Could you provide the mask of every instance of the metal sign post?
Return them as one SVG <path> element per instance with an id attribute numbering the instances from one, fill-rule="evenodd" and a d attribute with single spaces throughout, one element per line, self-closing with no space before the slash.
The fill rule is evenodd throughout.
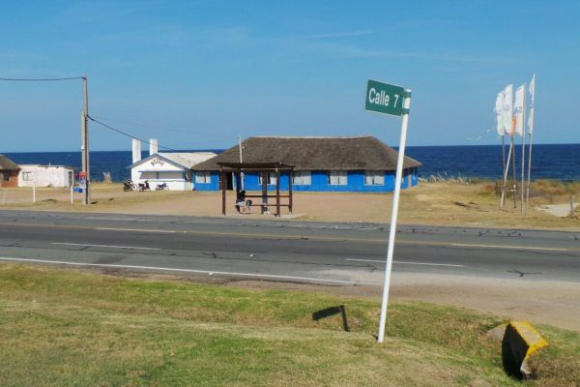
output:
<path id="1" fill-rule="evenodd" d="M 392 212 L 386 262 L 383 294 L 379 325 L 378 342 L 382 343 L 384 340 L 390 284 L 397 224 L 398 211 L 406 143 L 409 110 L 411 101 L 411 91 L 402 87 L 369 80 L 367 88 L 365 108 L 370 111 L 386 114 L 402 116 L 402 124 L 395 183 Z"/>

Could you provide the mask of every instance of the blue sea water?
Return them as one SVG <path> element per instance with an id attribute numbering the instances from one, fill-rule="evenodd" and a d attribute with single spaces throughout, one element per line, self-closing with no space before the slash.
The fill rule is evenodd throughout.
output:
<path id="1" fill-rule="evenodd" d="M 409 146 L 406 150 L 406 155 L 420 161 L 423 165 L 419 170 L 419 177 L 428 178 L 432 176 L 477 178 L 490 179 L 502 179 L 502 150 L 500 145 L 482 145 L 480 146 Z M 533 146 L 531 180 L 544 179 L 554 179 L 564 181 L 580 181 L 580 144 L 566 144 L 550 145 L 540 144 Z M 130 166 L 132 162 L 131 151 L 93 151 L 90 156 L 91 172 L 93 181 L 103 180 L 103 172 L 110 172 L 114 181 L 121 181 L 130 178 Z M 43 164 L 64 165 L 74 167 L 80 170 L 81 162 L 81 152 L 37 152 L 35 153 L 6 153 L 4 154 L 18 164 Z M 522 147 L 519 145 L 515 147 L 517 177 L 521 176 Z M 526 145 L 526 174 L 529 149 Z M 221 150 L 209 150 L 217 153 Z M 149 156 L 143 151 L 143 157 Z"/>

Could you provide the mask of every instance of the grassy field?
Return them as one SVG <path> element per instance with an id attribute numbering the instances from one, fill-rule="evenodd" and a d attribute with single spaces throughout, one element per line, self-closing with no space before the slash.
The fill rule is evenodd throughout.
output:
<path id="1" fill-rule="evenodd" d="M 254 290 L 223 284 L 200 284 L 169 278 L 129 278 L 98 273 L 7 264 L 1 264 L 0 272 L 0 386 L 452 386 L 516 386 L 522 383 L 506 376 L 502 368 L 501 344 L 487 335 L 488 330 L 506 321 L 499 317 L 479 315 L 466 310 L 419 303 L 391 303 L 389 311 L 386 344 L 380 345 L 375 342 L 380 304 L 375 300 L 341 297 L 329 294 L 271 289 Z M 541 325 L 540 329 L 551 345 L 534 359 L 539 379 L 524 382 L 526 386 L 580 386 L 580 338 L 578 334 Z M 344 305 L 351 332 L 344 332 L 342 316 L 336 314 L 313 322 L 313 312 Z"/>

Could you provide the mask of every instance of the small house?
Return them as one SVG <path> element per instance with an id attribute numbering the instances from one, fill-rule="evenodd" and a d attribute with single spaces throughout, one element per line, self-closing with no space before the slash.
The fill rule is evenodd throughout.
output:
<path id="1" fill-rule="evenodd" d="M 297 191 L 338 192 L 394 192 L 398 152 L 372 136 L 359 137 L 252 137 L 247 139 L 239 146 L 234 146 L 215 157 L 193 167 L 196 190 L 220 190 L 219 173 L 223 164 L 231 163 L 262 164 L 266 163 L 281 164 L 291 166 L 293 170 L 284 172 L 280 176 L 291 173 L 292 190 Z M 402 189 L 417 185 L 420 162 L 409 157 L 404 157 Z M 273 188 L 277 185 L 275 173 L 269 174 L 266 178 L 262 173 L 244 173 L 243 184 L 245 190 L 262 190 L 262 178 L 267 179 L 267 185 Z M 225 181 L 228 189 L 233 189 L 235 178 L 230 174 Z M 288 178 L 281 178 L 280 189 L 289 190 Z"/>
<path id="2" fill-rule="evenodd" d="M 21 168 L 15 163 L 7 157 L 3 155 L 0 155 L 0 187 L 4 188 L 13 187 L 18 187 L 18 180 L 19 172 Z"/>
<path id="3" fill-rule="evenodd" d="M 192 171 L 192 166 L 216 156 L 216 153 L 210 152 L 158 152 L 157 139 L 150 140 L 149 156 L 141 160 L 141 153 L 140 140 L 133 140 L 133 164 L 128 167 L 131 169 L 131 180 L 136 184 L 148 182 L 152 190 L 159 186 L 164 186 L 171 190 L 193 190 Z"/>
<path id="4" fill-rule="evenodd" d="M 67 188 L 74 185 L 74 168 L 60 165 L 54 165 L 22 164 L 20 168 L 18 179 L 18 185 L 21 187 L 58 187 Z"/>

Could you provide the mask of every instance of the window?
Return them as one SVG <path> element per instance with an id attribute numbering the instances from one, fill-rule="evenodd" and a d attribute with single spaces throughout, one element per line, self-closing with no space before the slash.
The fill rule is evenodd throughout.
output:
<path id="1" fill-rule="evenodd" d="M 275 174 L 273 173 L 267 173 L 268 177 L 267 184 L 270 185 L 276 185 L 277 183 L 277 179 Z M 263 174 L 260 174 L 259 179 L 259 185 L 261 185 L 263 184 L 262 179 Z"/>
<path id="2" fill-rule="evenodd" d="M 365 185 L 370 185 L 383 186 L 384 184 L 384 175 L 382 171 L 365 171 Z"/>
<path id="3" fill-rule="evenodd" d="M 293 184 L 296 185 L 311 185 L 311 172 L 309 171 L 296 171 L 295 173 L 294 171 Z"/>
<path id="4" fill-rule="evenodd" d="M 338 185 L 342 186 L 347 185 L 347 171 L 329 171 L 328 178 L 328 184 L 331 185 Z"/>
<path id="5" fill-rule="evenodd" d="M 6 172 L 3 174 L 0 174 L 1 175 L 2 175 L 2 180 L 7 182 L 11 181 L 10 177 L 10 172 Z"/>
<path id="6" fill-rule="evenodd" d="M 32 179 L 32 172 L 28 171 L 29 172 L 23 172 L 22 175 L 23 181 L 31 181 Z"/>
<path id="7" fill-rule="evenodd" d="M 197 183 L 204 184 L 211 183 L 211 173 L 208 171 L 198 171 L 196 172 L 195 181 Z"/>

